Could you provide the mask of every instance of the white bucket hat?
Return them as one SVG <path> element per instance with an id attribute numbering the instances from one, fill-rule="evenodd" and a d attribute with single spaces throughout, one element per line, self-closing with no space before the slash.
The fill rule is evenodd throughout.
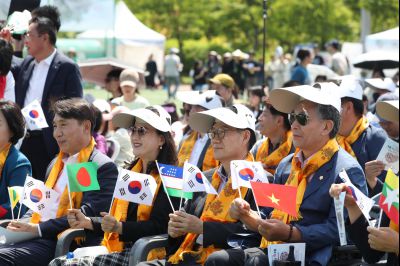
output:
<path id="1" fill-rule="evenodd" d="M 341 110 L 341 102 L 340 97 L 338 91 L 339 87 L 333 83 L 329 82 L 330 83 L 317 83 L 312 86 L 306 85 L 291 87 L 276 89 L 271 91 L 269 99 L 274 108 L 281 112 L 286 113 L 291 113 L 301 101 L 306 100 L 319 104 L 324 105 L 331 105 L 340 112 Z"/>
<path id="2" fill-rule="evenodd" d="M 125 112 L 115 115 L 112 120 L 114 126 L 122 128 L 127 128 L 131 127 L 134 123 L 136 119 L 140 119 L 147 123 L 156 129 L 163 132 L 171 132 L 171 118 L 169 114 L 162 107 L 158 105 L 154 105 L 146 108 L 142 108 L 133 110 L 128 112 Z M 155 109 L 158 113 L 158 114 L 152 110 L 150 109 Z"/>
<path id="3" fill-rule="evenodd" d="M 193 114 L 189 120 L 189 124 L 192 129 L 199 132 L 206 133 L 212 127 L 216 120 L 220 121 L 231 127 L 239 129 L 251 129 L 255 134 L 255 124 L 256 120 L 253 113 L 245 106 L 241 104 L 237 104 L 233 105 L 233 109 L 227 107 L 218 108 Z"/>
<path id="4" fill-rule="evenodd" d="M 393 122 L 399 122 L 399 100 L 393 100 L 389 101 L 380 101 L 376 103 L 376 111 L 379 117 L 383 118 L 385 120 Z"/>
<path id="5" fill-rule="evenodd" d="M 366 79 L 365 82 L 374 89 L 382 90 L 386 90 L 390 92 L 394 92 L 396 89 L 396 85 L 391 78 L 383 78 L 385 79 L 378 78 L 375 78 L 371 79 Z"/>
<path id="6" fill-rule="evenodd" d="M 341 98 L 348 97 L 353 98 L 358 100 L 362 100 L 363 94 L 363 89 L 358 79 L 354 76 L 348 75 L 349 76 L 344 76 L 341 80 L 341 82 L 339 88 L 339 95 Z"/>
<path id="7" fill-rule="evenodd" d="M 110 103 L 103 99 L 97 99 L 93 101 L 93 105 L 100 110 L 101 113 L 107 112 L 105 113 L 111 113 L 111 108 Z"/>
<path id="8" fill-rule="evenodd" d="M 179 93 L 177 96 L 178 99 L 187 104 L 194 105 L 198 105 L 208 110 L 223 107 L 221 97 L 217 95 L 215 90 L 209 90 L 202 93 L 201 93 L 197 91 L 192 91 Z"/>

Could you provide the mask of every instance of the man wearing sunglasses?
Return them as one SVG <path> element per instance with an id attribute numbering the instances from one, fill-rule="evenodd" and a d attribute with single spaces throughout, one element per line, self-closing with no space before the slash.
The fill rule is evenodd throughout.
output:
<path id="1" fill-rule="evenodd" d="M 386 140 L 388 137 L 386 133 L 383 129 L 371 125 L 367 119 L 363 114 L 364 108 L 362 100 L 363 91 L 359 82 L 355 77 L 347 76 L 341 82 L 339 89 L 341 100 L 341 124 L 337 138 L 339 145 L 357 160 L 365 172 L 367 180 L 371 180 L 375 179 L 374 173 L 367 170 L 366 164 L 371 161 L 375 161 Z M 383 182 L 386 175 L 386 171 L 382 171 L 377 177 Z M 368 182 L 370 195 L 371 198 L 374 194 L 370 182 Z"/>
<path id="2" fill-rule="evenodd" d="M 230 217 L 229 210 L 231 202 L 240 195 L 238 190 L 233 190 L 230 168 L 231 160 L 244 160 L 253 161 L 253 157 L 249 151 L 255 142 L 255 118 L 251 111 L 245 106 L 238 104 L 231 107 L 214 109 L 193 114 L 189 121 L 191 127 L 196 131 L 208 134 L 215 152 L 215 158 L 221 163 L 218 168 L 205 172 L 205 176 L 209 179 L 211 184 L 219 194 L 215 195 L 203 193 L 195 193 L 193 200 L 187 201 L 183 211 L 177 211 L 170 215 L 170 220 L 168 228 L 169 241 L 167 262 L 163 261 L 155 261 L 139 264 L 139 266 L 148 265 L 202 265 L 209 254 L 217 250 L 229 248 L 226 238 L 234 233 L 243 231 L 243 225 Z M 242 196 L 246 198 L 249 202 L 253 202 L 250 197 L 252 193 L 246 188 L 240 188 Z"/>
<path id="3" fill-rule="evenodd" d="M 260 247 L 245 250 L 237 249 L 218 252 L 210 256 L 205 265 L 231 265 L 243 265 L 262 266 L 269 265 L 268 260 L 267 248 L 273 241 L 277 241 L 289 243 L 302 242 L 306 243 L 306 265 L 327 265 L 332 254 L 332 248 L 339 243 L 339 236 L 336 221 L 334 204 L 329 195 L 330 184 L 339 182 L 339 174 L 344 168 L 353 182 L 363 193 L 367 193 L 365 179 L 362 169 L 356 160 L 340 148 L 335 138 L 339 128 L 340 120 L 340 99 L 332 93 L 332 84 L 322 84 L 299 86 L 272 90 L 270 97 L 271 104 L 280 112 L 290 113 L 291 128 L 293 133 L 293 142 L 296 148 L 295 153 L 283 159 L 276 170 L 274 184 L 288 185 L 297 187 L 296 209 L 298 213 L 297 217 L 291 216 L 275 208 L 265 208 L 261 210 L 262 218 L 255 212 L 251 210 L 248 203 L 241 199 L 236 199 L 232 204 L 230 212 L 231 217 L 239 219 L 251 232 L 259 232 L 263 238 Z"/>
<path id="4" fill-rule="evenodd" d="M 182 167 L 185 161 L 198 166 L 201 170 L 205 171 L 217 167 L 217 162 L 214 157 L 214 152 L 211 144 L 211 140 L 206 133 L 202 133 L 192 129 L 183 136 L 183 140 L 179 146 L 179 151 L 178 156 L 179 162 L 179 166 Z M 191 106 L 189 113 L 189 119 L 194 114 L 198 112 L 205 111 L 217 108 L 223 107 L 223 100 L 217 95 L 215 91 L 211 90 L 203 93 L 196 91 L 185 92 L 178 95 L 178 97 L 182 102 Z"/>

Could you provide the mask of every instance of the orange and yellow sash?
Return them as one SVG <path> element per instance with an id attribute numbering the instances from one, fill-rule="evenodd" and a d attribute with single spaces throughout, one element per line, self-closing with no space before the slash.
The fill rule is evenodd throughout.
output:
<path id="1" fill-rule="evenodd" d="M 8 143 L 0 153 L 0 181 L 2 176 L 2 171 L 8 156 L 11 146 L 10 142 L 9 145 Z"/>
<path id="2" fill-rule="evenodd" d="M 115 198 L 112 207 L 110 214 L 115 217 L 117 221 L 122 222 L 127 221 L 127 214 L 128 210 L 129 202 Z M 124 243 L 119 240 L 119 233 L 104 233 L 104 238 L 101 244 L 106 247 L 111 252 L 121 252 L 124 247 Z M 148 221 L 152 212 L 153 206 L 141 205 L 140 203 L 137 210 L 137 221 Z M 155 200 L 158 194 L 161 184 L 161 179 L 157 172 L 150 175 L 153 176 L 157 184 L 156 193 L 154 199 Z M 143 162 L 140 158 L 139 161 L 135 164 L 131 170 L 133 172 L 141 173 L 143 169 Z"/>
<path id="3" fill-rule="evenodd" d="M 63 159 L 64 157 L 64 153 L 60 152 L 45 184 L 49 188 L 53 188 L 55 185 L 64 167 Z M 56 217 L 57 218 L 67 215 L 67 212 L 70 207 L 68 191 L 67 186 L 61 196 L 57 212 Z M 94 149 L 96 144 L 93 138 L 92 138 L 89 145 L 80 151 L 78 155 L 78 163 L 88 162 L 89 159 Z M 71 192 L 72 208 L 76 209 L 80 208 L 81 203 L 83 195 L 83 192 Z M 41 216 L 37 213 L 33 213 L 31 220 L 31 222 L 36 224 L 40 222 Z"/>
<path id="4" fill-rule="evenodd" d="M 180 149 L 178 155 L 178 159 L 179 161 L 178 166 L 182 168 L 185 162 L 185 161 L 189 161 L 191 154 L 199 135 L 199 133 L 192 131 L 188 137 L 188 138 L 183 141 Z M 203 162 L 202 167 L 202 171 L 206 171 L 214 168 L 218 166 L 218 162 L 214 159 L 214 152 L 211 145 L 208 146 Z"/>
<path id="5" fill-rule="evenodd" d="M 270 154 L 269 153 L 269 140 L 268 138 L 262 143 L 257 152 L 256 157 L 256 161 L 260 161 L 261 162 L 268 168 L 264 169 L 272 174 L 275 174 L 276 168 L 282 159 L 286 157 L 290 152 L 292 148 L 293 142 L 293 135 L 291 131 L 287 131 L 285 138 L 280 146 Z"/>
<path id="6" fill-rule="evenodd" d="M 343 148 L 350 154 L 355 158 L 356 158 L 356 156 L 351 146 L 354 142 L 356 142 L 363 132 L 369 127 L 369 123 L 366 117 L 362 116 L 358 121 L 353 129 L 349 135 L 349 136 L 345 137 L 340 135 L 337 135 L 337 140 L 340 146 Z"/>
<path id="7" fill-rule="evenodd" d="M 271 219 L 277 219 L 282 221 L 287 224 L 291 223 L 293 221 L 297 221 L 302 218 L 299 210 L 303 200 L 304 195 L 307 185 L 307 178 L 314 173 L 324 165 L 329 162 L 334 155 L 339 149 L 339 145 L 335 139 L 332 139 L 327 142 L 323 148 L 313 155 L 303 168 L 301 168 L 301 163 L 296 160 L 296 157 L 300 151 L 299 149 L 296 149 L 294 156 L 292 160 L 291 168 L 291 172 L 285 184 L 288 185 L 297 187 L 297 191 L 296 206 L 298 214 L 298 217 L 293 217 L 286 213 L 276 209 L 274 209 L 271 215 Z M 265 248 L 269 245 L 277 242 L 268 241 L 263 237 L 261 244 L 261 248 Z"/>
<path id="8" fill-rule="evenodd" d="M 228 181 L 221 192 L 217 195 L 208 194 L 203 212 L 200 218 L 203 222 L 214 221 L 212 222 L 229 223 L 234 223 L 238 221 L 230 217 L 229 212 L 231 202 L 235 199 L 239 197 L 239 190 L 232 190 L 232 180 L 230 177 Z M 192 250 L 198 236 L 197 234 L 192 233 L 188 233 L 176 253 L 169 258 L 169 263 L 176 264 L 183 260 L 183 254 L 190 254 L 195 257 L 199 258 L 198 263 L 204 264 L 205 261 L 210 254 L 219 250 L 212 245 L 206 248 L 202 247 L 197 251 Z M 215 171 L 212 177 L 212 186 L 218 191 L 221 181 L 217 171 Z M 244 197 L 248 190 L 247 188 L 241 188 L 241 193 Z M 253 161 L 253 157 L 250 153 L 245 160 L 249 161 Z"/>

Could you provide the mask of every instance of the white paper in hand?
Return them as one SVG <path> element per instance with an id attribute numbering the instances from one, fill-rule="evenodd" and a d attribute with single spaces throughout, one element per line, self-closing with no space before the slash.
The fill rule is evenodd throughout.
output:
<path id="1" fill-rule="evenodd" d="M 346 192 L 342 192 L 339 196 L 338 198 L 334 198 L 334 202 L 336 214 L 338 230 L 339 235 L 340 239 L 340 245 L 343 246 L 347 245 L 346 233 L 345 229 L 344 214 L 344 203 Z"/>
<path id="2" fill-rule="evenodd" d="M 392 169 L 394 173 L 398 173 L 399 171 L 399 143 L 398 143 L 393 140 L 389 138 L 387 138 L 377 158 L 377 160 L 383 162 L 385 165 L 385 170 L 387 170 L 390 168 Z"/>

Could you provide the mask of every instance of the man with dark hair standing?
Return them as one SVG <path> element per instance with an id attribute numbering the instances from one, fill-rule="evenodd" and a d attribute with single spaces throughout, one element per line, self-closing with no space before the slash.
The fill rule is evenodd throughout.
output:
<path id="1" fill-rule="evenodd" d="M 329 53 L 331 54 L 332 58 L 332 67 L 331 65 L 332 70 L 340 76 L 347 75 L 350 73 L 350 69 L 348 60 L 346 56 L 342 53 L 340 51 L 340 43 L 336 40 L 332 40 L 326 44 L 326 48 Z"/>
<path id="2" fill-rule="evenodd" d="M 13 54 L 13 49 L 10 43 L 4 39 L 0 38 L 0 63 L 1 61 L 0 68 L 0 99 L 4 98 L 7 100 L 15 101 L 14 84 L 10 70 Z"/>
<path id="3" fill-rule="evenodd" d="M 46 217 L 42 217 L 39 213 L 29 212 L 22 218 L 30 218 L 29 222 L 11 221 L 7 228 L 12 231 L 19 232 L 29 232 L 35 235 L 35 239 L 11 245 L 0 246 L 0 265 L 25 265 L 46 266 L 54 257 L 58 235 L 70 227 L 67 218 L 68 208 L 80 209 L 87 217 L 100 217 L 100 212 L 108 211 L 112 198 L 115 185 L 118 175 L 118 170 L 116 166 L 110 159 L 95 148 L 95 142 L 92 136 L 95 120 L 93 109 L 85 100 L 76 98 L 57 101 L 54 106 L 54 134 L 60 149 L 59 155 L 50 163 L 46 176 L 46 186 L 58 192 L 59 196 Z M 98 165 L 97 178 L 100 187 L 99 191 L 75 192 L 69 192 L 67 186 L 67 165 L 92 161 Z M 85 240 L 87 245 L 98 245 L 102 238 L 87 233 Z"/>
<path id="4" fill-rule="evenodd" d="M 32 18 L 39 17 L 45 17 L 51 20 L 53 23 L 55 27 L 57 32 L 59 32 L 61 26 L 60 15 L 58 8 L 56 6 L 46 5 L 45 6 L 41 6 L 34 9 L 31 13 Z"/>
<path id="5" fill-rule="evenodd" d="M 363 90 L 358 80 L 354 77 L 347 77 L 342 80 L 339 89 L 341 100 L 341 124 L 337 138 L 339 145 L 343 148 L 358 161 L 362 168 L 365 170 L 365 164 L 376 159 L 387 138 L 387 135 L 383 129 L 372 126 L 363 114 L 364 110 L 362 99 Z M 383 182 L 385 174 L 383 173 L 379 177 Z"/>
<path id="6" fill-rule="evenodd" d="M 53 116 L 50 112 L 50 104 L 60 98 L 82 97 L 83 91 L 81 81 L 81 76 L 77 65 L 65 56 L 57 51 L 55 47 L 56 41 L 56 29 L 53 23 L 49 18 L 41 17 L 35 17 L 30 22 L 25 42 L 29 54 L 21 64 L 15 89 L 16 101 L 22 108 L 36 100 L 40 101 L 47 121 L 50 126 L 41 130 L 29 131 L 22 145 L 21 150 L 28 158 L 32 164 L 34 177 L 43 180 L 45 174 L 46 168 L 50 161 L 58 151 L 57 143 L 52 136 L 53 129 L 52 124 Z"/>
<path id="7" fill-rule="evenodd" d="M 275 241 L 290 243 L 302 242 L 306 243 L 306 265 L 327 265 L 332 254 L 332 249 L 339 241 L 334 204 L 329 195 L 329 190 L 332 183 L 340 182 L 339 173 L 345 168 L 352 181 L 363 193 L 367 193 L 366 182 L 363 172 L 356 160 L 340 148 L 335 138 L 340 126 L 340 100 L 332 91 L 333 84 L 323 83 L 312 86 L 299 86 L 272 90 L 270 97 L 271 104 L 281 112 L 290 113 L 290 121 L 293 134 L 293 142 L 296 148 L 295 153 L 283 159 L 276 170 L 274 184 L 297 186 L 296 206 L 297 216 L 292 216 L 275 208 L 265 208 L 261 210 L 262 219 L 256 212 L 251 210 L 247 202 L 239 198 L 232 203 L 230 211 L 231 218 L 239 219 L 251 232 L 257 232 L 263 236 L 260 247 L 245 250 L 237 249 L 217 252 L 211 255 L 205 264 L 206 266 L 241 265 L 255 266 L 268 265 L 267 247 Z"/>

